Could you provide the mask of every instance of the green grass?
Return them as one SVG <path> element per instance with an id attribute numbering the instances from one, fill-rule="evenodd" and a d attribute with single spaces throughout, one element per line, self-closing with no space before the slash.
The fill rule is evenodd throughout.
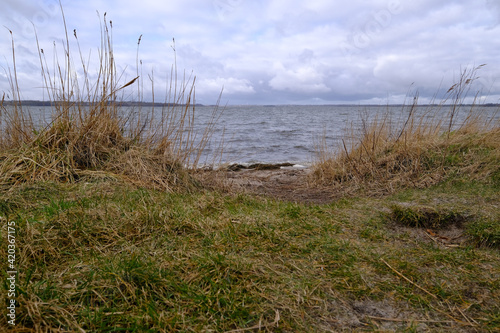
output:
<path id="1" fill-rule="evenodd" d="M 284 332 L 318 332 L 330 330 L 378 331 L 382 330 L 413 331 L 425 328 L 432 331 L 481 330 L 499 330 L 500 278 L 500 256 L 498 250 L 498 210 L 499 188 L 489 183 L 458 179 L 425 189 L 414 189 L 379 198 L 354 197 L 320 206 L 295 204 L 238 194 L 227 195 L 214 191 L 200 191 L 193 193 L 171 193 L 135 187 L 123 182 L 108 179 L 68 184 L 47 182 L 17 186 L 0 193 L 3 217 L 17 223 L 18 292 L 17 327 L 38 330 L 101 331 L 173 332 L 226 331 L 247 328 Z M 451 213 L 467 217 L 459 226 L 469 240 L 458 247 L 446 247 L 425 237 L 425 228 L 434 227 L 437 234 L 451 225 L 421 225 L 394 218 L 395 206 L 416 210 L 424 207 L 447 217 Z M 3 228 L 0 250 L 6 258 L 6 239 Z"/>

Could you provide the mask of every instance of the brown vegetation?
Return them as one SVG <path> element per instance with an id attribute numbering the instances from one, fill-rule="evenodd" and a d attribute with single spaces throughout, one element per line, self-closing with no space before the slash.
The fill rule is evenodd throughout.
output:
<path id="1" fill-rule="evenodd" d="M 61 64 L 58 60 L 52 69 L 48 66 L 44 50 L 38 45 L 39 58 L 44 86 L 52 107 L 51 122 L 44 124 L 35 123 L 32 119 L 28 108 L 23 106 L 16 72 L 14 39 L 12 43 L 13 69 L 9 74 L 13 102 L 5 103 L 5 94 L 0 105 L 0 184 L 9 185 L 27 182 L 53 180 L 67 182 L 91 176 L 123 177 L 138 185 L 168 190 L 177 187 L 189 188 L 195 183 L 185 169 L 197 166 L 202 152 L 209 139 L 214 123 L 207 124 L 206 130 L 201 137 L 196 137 L 192 128 L 194 117 L 194 79 L 185 78 L 178 83 L 176 66 L 172 66 L 170 87 L 168 91 L 168 99 L 162 108 L 148 108 L 148 111 L 141 109 L 142 93 L 138 93 L 139 105 L 124 113 L 118 96 L 126 88 L 135 84 L 140 80 L 139 76 L 124 83 L 120 82 L 123 73 L 117 73 L 110 34 L 111 25 L 104 19 L 101 32 L 101 48 L 98 55 L 99 65 L 96 79 L 91 75 L 80 50 L 81 67 L 77 70 L 83 73 L 82 79 L 73 74 L 75 70 L 67 32 L 64 59 Z M 218 113 L 215 107 L 213 117 L 214 122 Z M 79 42 L 75 30 L 74 37 Z"/>
<path id="2" fill-rule="evenodd" d="M 403 111 L 408 108 L 408 118 L 401 124 L 394 127 L 389 115 L 372 119 L 363 119 L 363 125 L 359 132 L 352 129 L 351 141 L 342 140 L 341 148 L 333 152 L 327 147 L 323 147 L 318 163 L 314 166 L 311 179 L 315 184 L 332 186 L 343 192 L 362 190 L 368 193 L 391 193 L 397 190 L 410 187 L 423 188 L 439 183 L 451 175 L 460 174 L 469 175 L 471 179 L 483 179 L 500 174 L 499 160 L 500 156 L 500 128 L 497 120 L 482 117 L 475 104 L 471 105 L 463 123 L 457 123 L 457 116 L 460 111 L 464 97 L 475 78 L 477 68 L 463 71 L 460 81 L 449 89 L 445 100 L 438 107 L 430 107 L 424 114 L 417 114 L 418 95 L 412 105 L 404 107 Z M 451 100 L 451 104 L 446 103 Z"/>

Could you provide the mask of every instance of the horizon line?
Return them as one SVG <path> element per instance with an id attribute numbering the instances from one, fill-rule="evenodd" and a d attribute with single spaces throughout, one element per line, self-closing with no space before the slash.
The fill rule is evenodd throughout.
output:
<path id="1" fill-rule="evenodd" d="M 284 106 L 375 106 L 379 107 L 388 106 L 406 106 L 411 104 L 400 103 L 372 104 L 348 103 L 341 103 L 337 104 L 333 103 L 315 104 L 301 104 L 287 103 L 279 104 L 281 103 L 271 104 L 227 104 L 223 105 L 217 104 L 208 104 L 196 103 L 192 104 L 160 102 L 149 102 L 145 101 L 141 102 L 135 101 L 115 101 L 122 106 L 184 106 L 188 105 L 197 106 L 217 106 L 221 107 L 232 106 L 259 106 L 263 107 Z M 62 103 L 68 101 L 54 101 L 32 100 L 29 99 L 18 101 L 10 100 L 4 100 L 0 105 L 6 104 L 7 105 L 12 105 L 17 103 L 29 106 L 51 106 L 57 103 Z M 465 103 L 459 105 L 466 106 L 485 106 L 489 107 L 494 106 L 500 106 L 500 103 L 486 103 L 482 104 L 478 103 Z M 442 103 L 428 103 L 424 104 L 417 104 L 417 106 L 431 106 L 450 105 L 450 103 L 440 104 Z M 77 101 L 68 102 L 86 106 L 93 104 L 92 102 L 84 101 L 79 102 Z M 108 105 L 114 101 L 107 101 Z"/>

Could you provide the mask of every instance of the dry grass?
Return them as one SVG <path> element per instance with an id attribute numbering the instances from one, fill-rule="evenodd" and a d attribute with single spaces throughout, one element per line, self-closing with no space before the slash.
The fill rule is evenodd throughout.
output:
<path id="1" fill-rule="evenodd" d="M 321 206 L 297 204 L 244 195 L 224 195 L 217 192 L 170 193 L 135 187 L 121 180 L 92 180 L 88 182 L 23 184 L 0 194 L 0 213 L 3 225 L 8 219 L 16 222 L 18 286 L 16 329 L 29 332 L 98 332 L 121 331 L 152 332 L 257 331 L 290 332 L 393 331 L 484 332 L 498 330 L 500 323 L 498 315 L 500 297 L 498 247 L 441 244 L 437 236 L 447 236 L 442 229 L 433 229 L 433 240 L 423 228 L 409 226 L 414 214 L 407 211 L 393 217 L 395 204 L 421 213 L 420 207 L 432 206 L 436 213 L 451 217 L 446 207 L 436 206 L 433 199 L 439 197 L 443 203 L 453 199 L 454 212 L 471 219 L 468 223 L 476 225 L 475 220 L 492 214 L 492 221 L 497 221 L 498 189 L 482 184 L 475 187 L 414 190 L 404 195 L 381 198 L 348 198 Z M 0 228 L 0 256 L 7 257 L 5 228 Z M 0 327 L 6 326 L 6 316 L 0 316 Z M 402 202 L 416 202 L 411 206 L 402 206 Z M 493 228 L 485 225 L 483 235 Z M 471 215 L 465 213 L 472 207 Z M 457 206 L 462 199 L 468 200 Z"/>
<path id="2" fill-rule="evenodd" d="M 7 102 L 4 95 L 0 107 L 0 184 L 7 185 L 48 180 L 73 181 L 90 174 L 105 172 L 121 176 L 139 185 L 169 190 L 176 187 L 190 188 L 194 183 L 185 168 L 196 168 L 205 145 L 209 142 L 214 124 L 220 114 L 215 107 L 212 119 L 201 136 L 196 136 L 193 129 L 194 117 L 195 79 L 190 77 L 178 78 L 176 65 L 172 65 L 170 86 L 167 90 L 168 96 L 161 108 L 142 108 L 143 94 L 139 87 L 136 106 L 125 111 L 121 101 L 126 91 L 142 84 L 140 76 L 124 82 L 122 73 L 116 71 L 111 34 L 112 24 L 104 17 L 101 27 L 101 39 L 98 57 L 98 68 L 93 71 L 89 68 L 90 59 L 84 59 L 75 30 L 74 37 L 78 46 L 78 57 L 82 66 L 75 66 L 67 31 L 65 25 L 66 39 L 62 61 L 54 48 L 55 63 L 51 69 L 48 63 L 45 50 L 37 44 L 45 93 L 52 105 L 51 122 L 40 124 L 32 121 L 29 109 L 23 105 L 17 77 L 14 38 L 12 38 L 12 68 L 9 72 L 12 100 Z M 152 98 L 154 103 L 154 82 Z"/>
<path id="3" fill-rule="evenodd" d="M 385 116 L 373 119 L 363 118 L 360 130 L 351 130 L 352 140 L 343 140 L 339 149 L 332 153 L 329 147 L 323 147 L 318 161 L 315 165 L 312 179 L 313 183 L 337 187 L 342 191 L 356 191 L 362 189 L 372 194 L 393 192 L 400 189 L 412 187 L 423 188 L 436 184 L 451 175 L 462 174 L 477 179 L 486 179 L 490 176 L 495 176 L 499 171 L 498 162 L 500 158 L 500 126 L 490 118 L 486 119 L 477 111 L 477 105 L 467 106 L 468 112 L 463 122 L 457 123 L 458 112 L 463 112 L 464 106 L 461 104 L 475 77 L 476 69 L 463 71 L 460 81 L 449 89 L 446 97 L 439 106 L 430 107 L 424 112 L 417 112 L 418 102 L 418 94 L 411 105 L 403 106 L 403 112 L 407 112 L 407 118 L 395 126 L 388 112 Z"/>

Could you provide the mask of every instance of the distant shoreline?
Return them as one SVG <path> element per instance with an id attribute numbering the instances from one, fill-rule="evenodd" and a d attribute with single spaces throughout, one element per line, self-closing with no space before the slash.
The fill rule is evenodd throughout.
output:
<path id="1" fill-rule="evenodd" d="M 320 104 L 316 105 L 312 104 L 311 105 L 293 104 L 265 104 L 261 105 L 257 104 L 242 105 L 238 104 L 233 105 L 229 104 L 228 107 L 251 106 L 269 107 L 280 106 L 336 106 L 340 107 L 344 106 L 361 107 L 382 107 L 389 106 L 393 107 L 404 106 L 407 104 Z M 182 106 L 185 104 L 168 103 L 124 101 L 123 100 L 115 103 L 125 107 L 130 106 L 145 106 L 149 107 L 156 106 L 160 107 L 165 106 Z M 4 100 L 3 105 L 11 106 L 16 104 L 20 104 L 26 106 L 51 106 L 59 102 L 32 100 L 12 101 Z M 500 107 L 500 104 L 494 103 L 487 103 L 485 104 L 476 104 L 476 106 L 487 107 Z M 440 106 L 440 104 L 419 104 L 418 106 L 424 107 L 429 106 Z M 88 102 L 72 102 L 85 106 L 93 104 Z M 194 104 L 194 106 L 213 106 L 215 105 L 198 104 Z M 471 106 L 474 104 L 463 104 L 460 106 Z M 444 104 L 445 107 L 448 104 Z"/>
<path id="2" fill-rule="evenodd" d="M 3 104 L 11 106 L 16 104 L 20 104 L 26 106 L 52 106 L 58 103 L 68 103 L 65 101 L 59 101 L 55 102 L 51 101 L 26 100 L 25 100 L 20 101 L 4 101 Z M 185 104 L 167 103 L 140 102 L 128 101 L 117 101 L 116 103 L 122 106 L 181 106 Z M 86 106 L 93 104 L 88 102 L 79 101 L 77 102 L 69 102 L 72 104 L 76 104 Z M 194 104 L 194 106 L 206 106 L 201 104 Z M 107 103 L 111 104 L 112 102 Z"/>

